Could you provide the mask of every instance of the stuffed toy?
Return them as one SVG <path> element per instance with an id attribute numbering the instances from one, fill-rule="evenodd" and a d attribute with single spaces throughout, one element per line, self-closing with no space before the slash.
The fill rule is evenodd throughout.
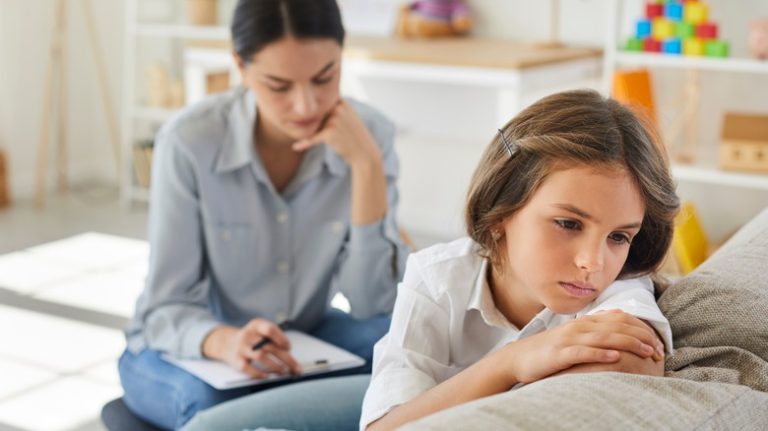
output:
<path id="1" fill-rule="evenodd" d="M 763 18 L 754 21 L 751 24 L 749 39 L 750 50 L 753 56 L 758 59 L 764 60 L 768 59 L 768 18 Z"/>
<path id="2" fill-rule="evenodd" d="M 466 34 L 473 27 L 469 9 L 462 0 L 416 0 L 402 6 L 397 20 L 396 35 L 402 37 L 440 37 Z"/>

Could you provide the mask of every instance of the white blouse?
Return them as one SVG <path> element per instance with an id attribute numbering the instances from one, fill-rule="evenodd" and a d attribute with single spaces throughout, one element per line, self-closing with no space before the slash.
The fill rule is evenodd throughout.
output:
<path id="1" fill-rule="evenodd" d="M 399 285 L 390 330 L 375 346 L 372 379 L 364 399 L 360 424 L 361 430 L 391 410 L 455 375 L 485 356 L 509 343 L 544 331 L 585 315 L 590 315 L 603 310 L 618 309 L 649 322 L 662 337 L 668 353 L 672 353 L 672 333 L 668 322 L 658 308 L 654 298 L 652 282 L 649 277 L 615 281 L 592 303 L 574 315 L 558 315 L 546 308 L 539 313 L 521 330 L 511 324 L 495 306 L 490 289 L 485 277 L 488 260 L 478 255 L 479 246 L 468 237 L 450 243 L 436 245 L 409 256 L 403 281 Z"/>

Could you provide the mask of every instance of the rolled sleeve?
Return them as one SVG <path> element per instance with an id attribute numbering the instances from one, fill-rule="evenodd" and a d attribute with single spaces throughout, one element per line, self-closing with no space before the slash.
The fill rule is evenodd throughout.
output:
<path id="1" fill-rule="evenodd" d="M 160 133 L 156 145 L 149 215 L 150 265 L 146 286 L 138 305 L 134 324 L 140 329 L 137 335 L 142 337 L 146 346 L 181 357 L 197 358 L 202 357 L 202 342 L 209 332 L 218 324 L 208 309 L 210 285 L 205 268 L 205 253 L 200 211 L 195 160 L 171 129 Z"/>
<path id="2" fill-rule="evenodd" d="M 429 293 L 413 260 L 409 264 L 403 281 L 400 285 L 389 333 L 375 345 L 372 378 L 363 402 L 360 425 L 361 430 L 399 405 L 406 403 L 448 378 L 455 371 L 449 364 L 450 357 L 449 312 L 435 301 Z"/>
<path id="3" fill-rule="evenodd" d="M 640 278 L 617 281 L 600 296 L 585 314 L 590 315 L 606 310 L 617 309 L 647 322 L 656 330 L 664 343 L 667 354 L 673 354 L 673 344 L 671 327 L 668 321 L 661 312 L 655 301 L 653 290 L 653 284 L 649 276 Z"/>
<path id="4" fill-rule="evenodd" d="M 339 289 L 350 301 L 352 315 L 360 320 L 379 314 L 391 312 L 395 299 L 397 282 L 403 277 L 405 262 L 410 251 L 400 238 L 396 219 L 399 197 L 396 184 L 399 170 L 398 160 L 394 150 L 394 127 L 391 123 L 381 120 L 371 126 L 371 130 L 382 150 L 382 159 L 387 185 L 388 210 L 385 216 L 378 221 L 370 224 L 351 227 L 349 239 L 340 257 L 340 263 L 335 282 Z"/>

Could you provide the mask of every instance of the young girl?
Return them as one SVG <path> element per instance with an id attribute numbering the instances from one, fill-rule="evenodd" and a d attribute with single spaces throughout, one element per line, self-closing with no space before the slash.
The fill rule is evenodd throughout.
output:
<path id="1" fill-rule="evenodd" d="M 284 323 L 371 359 L 373 344 L 385 333 L 408 251 L 399 238 L 396 222 L 398 160 L 393 148 L 394 126 L 370 106 L 339 97 L 341 51 L 345 33 L 335 0 L 239 0 L 233 13 L 232 32 L 234 59 L 242 75 L 243 87 L 208 98 L 188 108 L 164 126 L 157 139 L 149 217 L 150 264 L 146 287 L 138 302 L 135 315 L 126 332 L 128 347 L 118 363 L 126 405 L 135 413 L 157 426 L 176 430 L 200 410 L 252 392 L 252 388 L 217 391 L 204 382 L 161 359 L 161 354 L 219 360 L 256 378 L 268 372 L 301 374 L 279 322 Z M 330 299 L 340 290 L 350 300 L 352 316 L 330 309 Z M 268 337 L 272 342 L 255 351 L 251 347 Z"/>
<path id="2" fill-rule="evenodd" d="M 373 376 L 364 400 L 360 429 L 390 429 L 447 408 L 561 373 L 606 370 L 662 375 L 664 347 L 671 353 L 671 330 L 655 303 L 652 283 L 646 275 L 658 268 L 670 243 L 678 199 L 663 155 L 639 120 L 625 107 L 592 91 L 572 91 L 545 97 L 512 119 L 489 145 L 475 173 L 469 191 L 466 216 L 469 238 L 431 247 L 409 257 L 403 281 L 400 285 L 389 333 L 375 346 Z"/>

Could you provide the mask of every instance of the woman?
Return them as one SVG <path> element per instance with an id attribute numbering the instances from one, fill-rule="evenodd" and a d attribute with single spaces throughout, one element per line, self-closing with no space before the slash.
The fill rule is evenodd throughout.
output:
<path id="1" fill-rule="evenodd" d="M 393 125 L 369 106 L 339 97 L 340 65 L 344 31 L 335 0 L 239 0 L 234 13 L 232 31 L 235 60 L 242 76 L 243 87 L 205 100 L 183 111 L 158 134 L 150 206 L 149 231 L 151 254 L 148 281 L 127 331 L 128 348 L 120 359 L 119 368 L 128 407 L 144 419 L 164 428 L 179 428 L 198 411 L 251 392 L 251 388 L 219 391 L 159 358 L 162 353 L 187 358 L 218 359 L 254 377 L 263 377 L 266 370 L 278 373 L 301 373 L 281 328 L 283 324 L 311 334 L 371 360 L 373 345 L 387 330 L 397 282 L 401 277 L 407 250 L 399 238 L 395 221 L 398 163 L 393 147 Z M 330 300 L 339 290 L 350 300 L 352 315 L 330 310 Z M 257 350 L 250 348 L 267 336 L 272 342 Z"/>

